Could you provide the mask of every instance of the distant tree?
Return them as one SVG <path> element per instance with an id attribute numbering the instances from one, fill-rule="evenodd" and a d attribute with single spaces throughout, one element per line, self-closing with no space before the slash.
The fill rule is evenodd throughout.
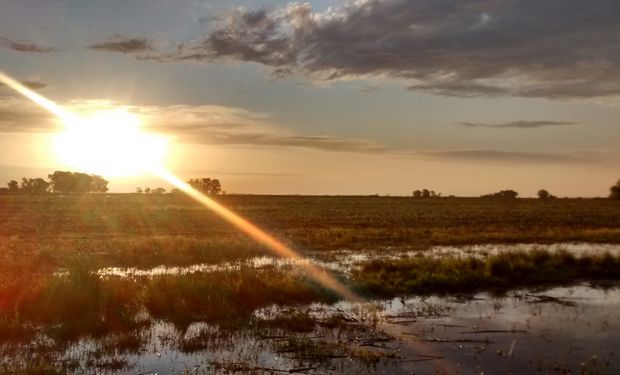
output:
<path id="1" fill-rule="evenodd" d="M 546 190 L 544 189 L 540 189 L 537 194 L 539 199 L 549 199 L 556 198 Z"/>
<path id="2" fill-rule="evenodd" d="M 427 189 L 423 189 L 422 192 L 422 197 L 425 198 L 430 198 L 431 196 L 431 192 Z"/>
<path id="3" fill-rule="evenodd" d="M 422 191 L 418 190 L 415 190 L 413 193 L 413 197 L 416 198 L 421 198 L 422 196 Z"/>
<path id="4" fill-rule="evenodd" d="M 50 185 L 48 182 L 41 178 L 28 178 L 24 177 L 21 182 L 20 191 L 30 194 L 40 194 L 47 193 Z"/>
<path id="5" fill-rule="evenodd" d="M 137 187 L 136 189 L 136 193 L 141 194 L 143 193 L 143 189 L 141 187 Z"/>
<path id="6" fill-rule="evenodd" d="M 483 194 L 482 198 L 489 198 L 508 199 L 513 199 L 517 198 L 518 194 L 516 191 L 512 190 L 503 190 L 501 191 L 496 193 L 484 195 Z"/>
<path id="7" fill-rule="evenodd" d="M 189 179 L 188 183 L 191 187 L 206 195 L 217 195 L 221 193 L 222 189 L 220 181 L 218 179 L 204 178 L 199 179 Z"/>
<path id="8" fill-rule="evenodd" d="M 64 194 L 81 194 L 93 192 L 100 193 L 104 193 L 108 191 L 108 181 L 102 177 L 97 175 L 90 175 L 80 172 L 56 171 L 52 174 L 48 175 L 53 192 Z"/>
<path id="9" fill-rule="evenodd" d="M 9 192 L 14 193 L 19 191 L 20 189 L 19 184 L 16 180 L 12 180 L 7 183 L 8 189 Z"/>
<path id="10" fill-rule="evenodd" d="M 177 188 L 173 188 L 170 190 L 170 194 L 172 194 L 177 195 L 181 193 L 181 190 Z"/>
<path id="11" fill-rule="evenodd" d="M 108 190 L 108 184 L 109 182 L 102 177 L 98 175 L 91 175 L 91 177 L 90 192 L 99 193 L 106 193 Z"/>
<path id="12" fill-rule="evenodd" d="M 151 193 L 151 189 L 150 187 L 146 187 L 144 190 L 145 195 L 146 194 L 150 194 Z"/>
<path id="13" fill-rule="evenodd" d="M 610 197 L 611 199 L 620 200 L 620 179 L 615 185 L 610 188 Z"/>
<path id="14" fill-rule="evenodd" d="M 151 192 L 151 193 L 156 194 L 162 194 L 166 192 L 166 189 L 165 189 L 161 187 L 158 187 L 154 189 Z"/>

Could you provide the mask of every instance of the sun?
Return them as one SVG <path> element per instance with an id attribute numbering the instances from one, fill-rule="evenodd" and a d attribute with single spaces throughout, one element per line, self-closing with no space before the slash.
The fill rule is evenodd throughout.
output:
<path id="1" fill-rule="evenodd" d="M 53 141 L 53 149 L 60 162 L 66 166 L 80 171 L 110 177 L 124 177 L 145 174 L 161 168 L 167 152 L 168 140 L 161 136 L 147 133 L 142 129 L 140 120 L 134 115 L 122 109 L 99 112 L 90 117 L 84 117 L 63 121 L 64 131 L 58 134 Z"/>

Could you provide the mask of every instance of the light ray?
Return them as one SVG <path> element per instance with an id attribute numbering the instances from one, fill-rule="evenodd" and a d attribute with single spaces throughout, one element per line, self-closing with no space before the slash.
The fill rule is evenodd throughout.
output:
<path id="1" fill-rule="evenodd" d="M 46 98 L 21 84 L 21 83 L 17 81 L 0 71 L 0 81 L 32 101 L 36 104 L 42 107 L 58 117 L 64 122 L 72 123 L 79 119 L 76 115 L 66 110 L 52 101 Z"/>
<path id="2" fill-rule="evenodd" d="M 192 198 L 210 209 L 234 226 L 255 240 L 263 245 L 273 253 L 279 257 L 292 259 L 303 259 L 297 252 L 276 239 L 249 221 L 209 197 L 202 194 L 180 179 L 165 169 L 161 168 L 152 172 L 159 177 L 180 189 Z M 326 270 L 310 262 L 299 262 L 299 266 L 311 277 L 327 288 L 335 292 L 346 299 L 352 301 L 359 301 L 363 300 L 335 278 Z"/>

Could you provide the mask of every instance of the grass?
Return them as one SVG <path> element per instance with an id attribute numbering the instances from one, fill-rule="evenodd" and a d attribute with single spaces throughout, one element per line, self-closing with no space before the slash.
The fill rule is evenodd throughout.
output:
<path id="1" fill-rule="evenodd" d="M 551 253 L 543 250 L 535 250 L 528 252 L 516 252 L 490 255 L 483 259 L 471 257 L 451 257 L 439 258 L 423 256 L 394 260 L 375 260 L 367 262 L 353 272 L 353 281 L 359 291 L 366 294 L 389 296 L 408 294 L 437 294 L 471 292 L 482 290 L 493 290 L 500 291 L 522 287 L 567 284 L 585 281 L 620 280 L 620 257 L 604 254 L 599 254 L 576 257 L 566 252 Z"/>

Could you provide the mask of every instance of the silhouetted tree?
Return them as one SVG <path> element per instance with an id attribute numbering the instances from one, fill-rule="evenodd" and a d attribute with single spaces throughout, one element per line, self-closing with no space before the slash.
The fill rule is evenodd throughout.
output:
<path id="1" fill-rule="evenodd" d="M 610 188 L 610 198 L 613 199 L 620 200 L 620 179 L 615 185 Z"/>
<path id="2" fill-rule="evenodd" d="M 422 197 L 425 198 L 430 198 L 431 196 L 431 192 L 427 189 L 423 189 L 422 192 Z"/>
<path id="3" fill-rule="evenodd" d="M 42 178 L 27 178 L 23 177 L 21 182 L 20 191 L 30 194 L 42 194 L 48 192 L 50 184 Z"/>
<path id="4" fill-rule="evenodd" d="M 151 188 L 149 187 L 147 187 L 144 189 L 144 193 L 149 194 L 151 193 Z"/>
<path id="5" fill-rule="evenodd" d="M 421 198 L 422 196 L 422 191 L 418 190 L 415 190 L 413 193 L 413 197 L 416 198 Z"/>
<path id="6" fill-rule="evenodd" d="M 14 193 L 19 191 L 19 184 L 16 180 L 12 180 L 7 183 L 8 189 L 9 192 Z"/>
<path id="7" fill-rule="evenodd" d="M 106 193 L 108 190 L 108 181 L 106 180 L 102 177 L 98 175 L 91 175 L 90 178 L 91 176 L 90 192 L 99 193 Z"/>
<path id="8" fill-rule="evenodd" d="M 199 179 L 190 179 L 188 182 L 189 185 L 195 189 L 206 195 L 217 195 L 221 193 L 222 189 L 220 181 L 218 179 L 204 178 Z"/>
<path id="9" fill-rule="evenodd" d="M 150 192 L 156 194 L 161 194 L 165 193 L 166 190 L 165 189 L 161 187 L 158 187 L 154 189 Z"/>
<path id="10" fill-rule="evenodd" d="M 64 194 L 82 194 L 92 192 L 104 193 L 108 191 L 108 181 L 102 177 L 97 175 L 90 175 L 80 172 L 56 171 L 52 174 L 48 175 L 53 192 Z"/>
<path id="11" fill-rule="evenodd" d="M 537 194 L 539 199 L 549 199 L 556 198 L 546 190 L 544 189 L 540 189 Z"/>
<path id="12" fill-rule="evenodd" d="M 143 193 L 143 189 L 141 187 L 137 187 L 136 189 L 136 193 L 141 194 Z"/>
<path id="13" fill-rule="evenodd" d="M 482 198 L 490 198 L 509 199 L 513 199 L 517 198 L 518 194 L 516 191 L 510 190 L 503 190 L 501 191 L 496 193 L 484 195 L 483 194 Z"/>

